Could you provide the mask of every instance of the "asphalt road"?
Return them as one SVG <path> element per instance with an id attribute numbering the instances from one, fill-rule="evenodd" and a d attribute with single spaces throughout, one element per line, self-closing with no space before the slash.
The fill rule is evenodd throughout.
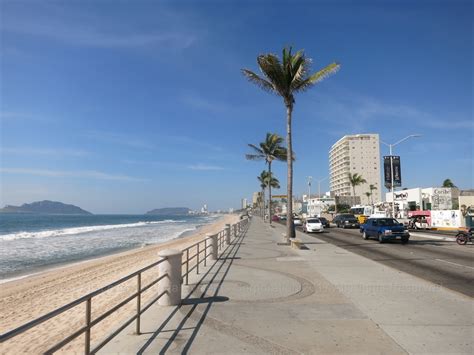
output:
<path id="1" fill-rule="evenodd" d="M 363 240 L 358 229 L 343 229 L 332 227 L 322 233 L 310 234 L 317 238 L 373 260 L 413 275 L 474 298 L 474 246 L 470 244 L 461 246 L 452 241 L 445 241 L 411 236 L 409 244 L 402 245 L 400 241 L 391 241 L 380 244 L 377 240 Z"/>

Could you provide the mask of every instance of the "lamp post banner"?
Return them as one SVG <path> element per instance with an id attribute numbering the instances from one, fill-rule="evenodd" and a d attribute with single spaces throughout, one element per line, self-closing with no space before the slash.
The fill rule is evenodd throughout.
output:
<path id="1" fill-rule="evenodd" d="M 392 176 L 391 175 L 391 164 L 393 164 L 393 175 L 394 187 L 401 187 L 401 171 L 400 156 L 384 156 L 384 181 L 385 187 L 390 189 L 391 187 Z"/>

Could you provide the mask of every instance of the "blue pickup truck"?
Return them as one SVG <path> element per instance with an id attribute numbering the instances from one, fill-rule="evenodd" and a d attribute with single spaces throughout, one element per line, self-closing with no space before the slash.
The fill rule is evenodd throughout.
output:
<path id="1" fill-rule="evenodd" d="M 364 224 L 360 226 L 360 231 L 364 239 L 375 238 L 381 243 L 389 240 L 396 239 L 401 239 L 402 244 L 408 243 L 410 235 L 402 223 L 399 223 L 396 219 L 392 218 L 368 218 Z"/>

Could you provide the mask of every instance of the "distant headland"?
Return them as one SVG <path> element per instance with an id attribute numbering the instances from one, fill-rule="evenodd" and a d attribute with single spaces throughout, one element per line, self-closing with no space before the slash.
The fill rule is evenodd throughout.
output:
<path id="1" fill-rule="evenodd" d="M 169 208 L 164 208 L 154 209 L 145 213 L 148 215 L 188 215 L 191 210 L 189 208 L 183 207 L 167 207 Z"/>
<path id="2" fill-rule="evenodd" d="M 39 201 L 28 204 L 26 203 L 20 206 L 16 206 L 8 205 L 1 209 L 0 208 L 0 213 L 26 213 L 49 214 L 60 214 L 83 215 L 91 215 L 93 214 L 78 207 L 70 204 L 65 204 L 60 202 L 45 200 L 43 201 Z"/>

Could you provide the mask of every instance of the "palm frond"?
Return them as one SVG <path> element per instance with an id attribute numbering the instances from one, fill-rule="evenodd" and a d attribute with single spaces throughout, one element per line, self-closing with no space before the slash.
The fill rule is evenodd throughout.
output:
<path id="1" fill-rule="evenodd" d="M 294 88 L 296 92 L 300 91 L 304 91 L 308 89 L 314 85 L 320 82 L 329 76 L 337 72 L 340 68 L 340 63 L 332 63 L 319 71 L 310 76 L 304 80 L 298 83 Z"/>
<path id="2" fill-rule="evenodd" d="M 271 82 L 270 82 L 251 71 L 247 69 L 243 69 L 241 70 L 244 76 L 246 76 L 249 81 L 255 84 L 264 90 L 271 93 L 277 93 L 274 88 Z"/>
<path id="3" fill-rule="evenodd" d="M 323 80 L 333 74 L 334 74 L 340 69 L 341 65 L 337 62 L 333 62 L 324 68 L 315 73 L 309 77 L 309 80 L 314 84 L 315 84 Z"/>
<path id="4" fill-rule="evenodd" d="M 247 160 L 251 160 L 258 161 L 262 160 L 266 157 L 258 155 L 246 154 L 245 156 Z"/>
<path id="5" fill-rule="evenodd" d="M 253 144 L 248 144 L 248 146 L 252 148 L 256 153 L 260 155 L 264 155 L 264 150 L 263 150 L 255 145 Z"/>
<path id="6" fill-rule="evenodd" d="M 274 91 L 280 94 L 284 96 L 286 87 L 285 82 L 285 77 L 283 68 L 277 56 L 273 54 L 266 54 L 264 55 L 258 55 L 257 61 L 261 71 L 272 85 Z"/>

